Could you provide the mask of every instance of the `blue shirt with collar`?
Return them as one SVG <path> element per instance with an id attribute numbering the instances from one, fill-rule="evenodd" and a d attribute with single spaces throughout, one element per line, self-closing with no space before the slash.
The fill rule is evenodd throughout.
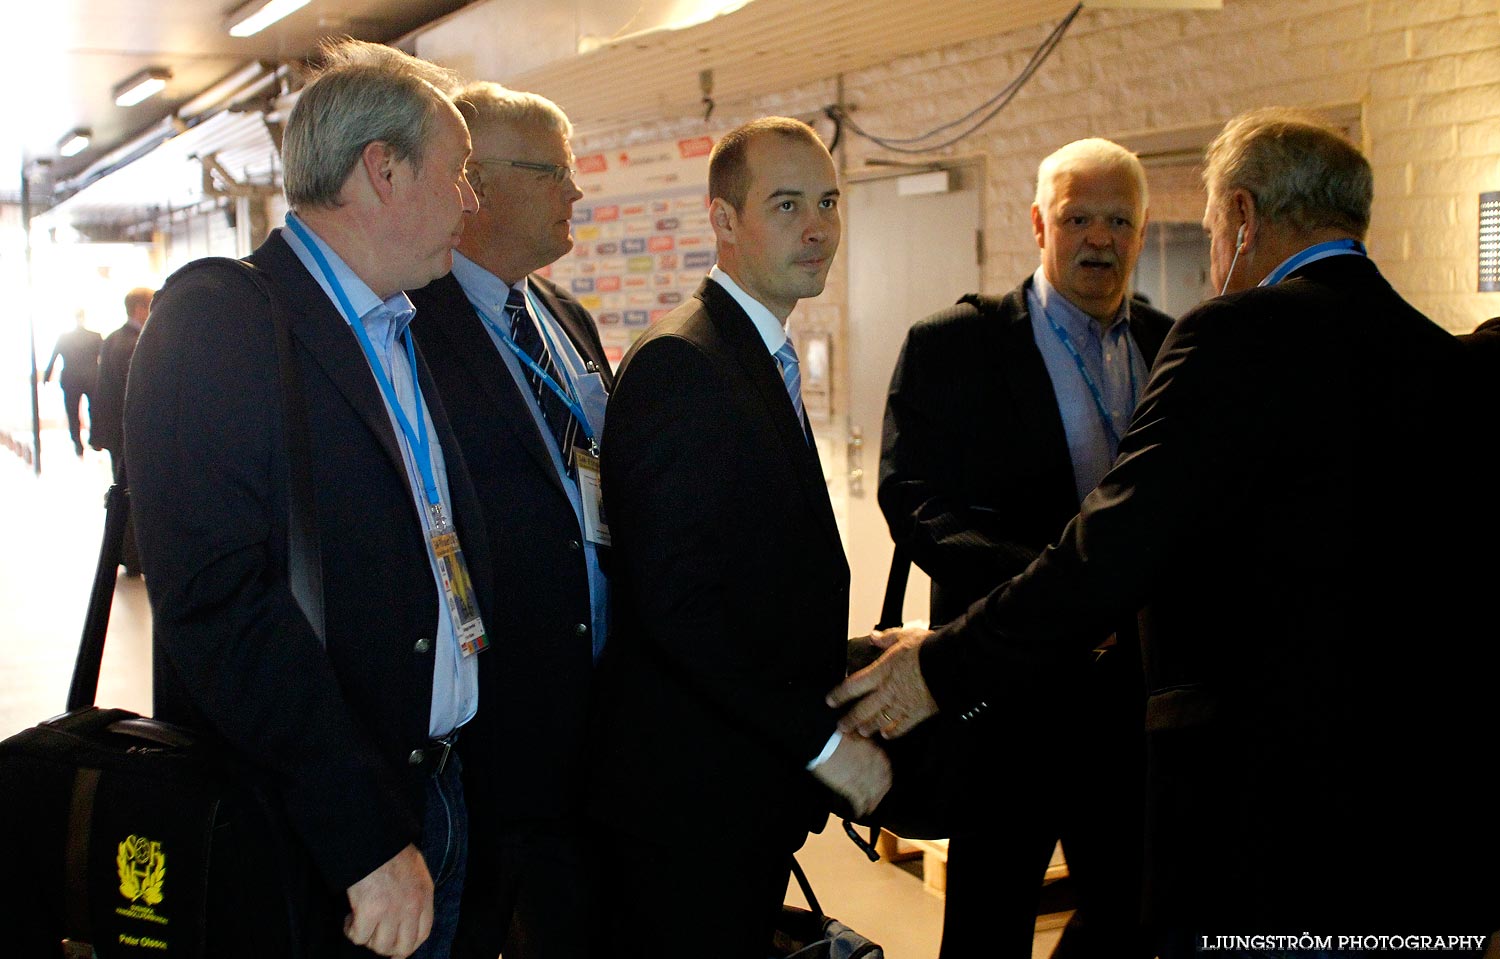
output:
<path id="1" fill-rule="evenodd" d="M 1059 339 L 1048 320 L 1049 316 L 1070 340 L 1099 389 L 1117 438 L 1126 432 L 1149 370 L 1130 332 L 1128 296 L 1108 325 L 1100 323 L 1069 301 L 1048 282 L 1043 267 L 1037 267 L 1027 298 L 1034 338 L 1047 369 L 1064 426 L 1079 502 L 1097 486 L 1114 462 L 1118 444 L 1105 427 L 1093 397 L 1071 354 Z"/>
<path id="2" fill-rule="evenodd" d="M 579 525 L 580 540 L 583 544 L 591 607 L 593 657 L 596 663 L 607 641 L 609 584 L 600 566 L 597 545 L 583 535 L 583 505 L 576 479 L 568 474 L 562 455 L 548 426 L 521 362 L 487 322 L 485 330 L 518 387 L 567 494 Z M 504 309 L 511 286 L 455 250 L 453 274 L 473 306 L 498 324 L 503 324 L 506 314 Z M 555 364 L 566 371 L 563 382 L 574 382 L 588 374 L 586 362 L 560 324 L 539 301 L 527 295 L 529 284 L 526 277 L 514 286 L 525 298 L 528 311 L 545 329 Z M 600 436 L 603 424 L 590 422 L 593 435 Z"/>
<path id="3" fill-rule="evenodd" d="M 297 218 L 329 263 L 337 284 L 343 289 L 371 341 L 379 361 L 395 390 L 398 402 L 410 422 L 416 424 L 419 414 L 426 422 L 431 442 L 432 467 L 441 501 L 448 516 L 453 517 L 444 456 L 425 401 L 419 404 L 415 386 L 415 371 L 411 369 L 401 338 L 416 311 L 403 291 L 382 300 L 309 225 Z M 441 572 L 431 546 L 431 518 L 415 453 L 382 391 L 382 398 L 404 462 L 413 502 L 426 537 L 428 558 L 438 594 L 439 622 L 435 645 L 434 675 L 429 734 L 435 738 L 449 734 L 474 716 L 478 701 L 477 659 L 460 655 L 456 632 L 445 596 Z M 329 281 L 297 233 L 288 228 L 280 234 L 341 314 L 337 297 Z M 287 213 L 289 221 L 297 214 Z"/>

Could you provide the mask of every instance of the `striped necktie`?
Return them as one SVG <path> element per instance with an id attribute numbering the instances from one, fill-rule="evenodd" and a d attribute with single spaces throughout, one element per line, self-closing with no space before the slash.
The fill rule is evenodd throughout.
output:
<path id="1" fill-rule="evenodd" d="M 789 337 L 774 354 L 780 368 L 783 381 L 792 403 L 799 426 L 805 430 L 804 410 L 801 392 L 800 364 L 792 342 Z"/>
<path id="2" fill-rule="evenodd" d="M 574 443 L 578 433 L 578 423 L 563 399 L 532 370 L 528 369 L 524 374 L 570 475 L 574 467 L 573 459 Z M 556 383 L 561 384 L 557 368 L 534 320 L 526 308 L 525 295 L 513 286 L 509 292 L 504 310 L 510 318 L 512 338 L 527 356 Z"/>

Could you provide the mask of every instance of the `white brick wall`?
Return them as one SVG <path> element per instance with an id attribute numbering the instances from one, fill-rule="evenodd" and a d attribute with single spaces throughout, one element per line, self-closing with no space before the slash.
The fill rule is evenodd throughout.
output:
<path id="1" fill-rule="evenodd" d="M 1225 0 L 1222 10 L 1166 12 L 1085 9 L 1052 57 L 1006 110 L 980 132 L 939 154 L 949 156 L 985 154 L 988 162 L 986 287 L 1007 290 L 1037 262 L 1026 213 L 1036 164 L 1051 149 L 1077 136 L 1127 136 L 1218 123 L 1243 110 L 1270 104 L 1315 107 L 1356 104 L 1361 109 L 1363 145 L 1376 168 L 1376 194 L 1370 246 L 1384 273 L 1409 300 L 1447 328 L 1459 333 L 1500 312 L 1500 294 L 1476 293 L 1477 193 L 1500 189 L 1500 5 L 1494 0 Z M 1009 81 L 1051 28 L 1049 24 L 914 55 L 844 76 L 845 97 L 862 127 L 889 136 L 912 136 L 970 110 Z M 815 114 L 835 98 L 833 79 L 740 104 L 721 104 L 713 125 L 717 130 L 762 113 Z M 579 131 L 579 152 L 703 131 L 701 118 L 665 118 L 626 129 Z M 896 155 L 846 134 L 843 163 L 850 170 Z M 842 298 L 842 278 L 825 296 Z M 1170 211 L 1174 218 L 1186 218 L 1179 202 Z"/>

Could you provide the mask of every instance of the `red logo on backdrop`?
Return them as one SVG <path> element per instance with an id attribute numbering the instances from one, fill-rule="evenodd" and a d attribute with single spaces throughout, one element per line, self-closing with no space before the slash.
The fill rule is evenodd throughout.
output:
<path id="1" fill-rule="evenodd" d="M 534 272 L 538 275 L 550 279 L 552 275 L 552 267 L 550 264 L 535 271 Z"/>
<path id="2" fill-rule="evenodd" d="M 620 290 L 621 286 L 621 278 L 618 276 L 600 276 L 596 281 L 595 292 L 614 292 Z"/>
<path id="3" fill-rule="evenodd" d="M 608 167 L 607 158 L 603 153 L 588 155 L 575 159 L 575 165 L 578 171 L 584 174 L 605 172 Z"/>
<path id="4" fill-rule="evenodd" d="M 646 208 L 644 203 L 635 203 L 623 206 L 620 213 L 624 216 L 638 216 L 645 214 Z"/>
<path id="5" fill-rule="evenodd" d="M 711 153 L 713 145 L 713 138 L 706 136 L 677 141 L 681 158 L 689 158 L 707 156 Z"/>
<path id="6" fill-rule="evenodd" d="M 618 205 L 594 206 L 592 217 L 595 222 L 619 220 L 620 215 L 620 209 Z"/>
<path id="7" fill-rule="evenodd" d="M 670 236 L 654 236 L 649 238 L 648 243 L 648 250 L 652 252 L 657 252 L 666 251 L 674 249 L 674 238 Z"/>
<path id="8" fill-rule="evenodd" d="M 622 347 L 614 346 L 609 346 L 605 348 L 605 355 L 612 367 L 617 367 L 623 357 L 624 351 Z"/>

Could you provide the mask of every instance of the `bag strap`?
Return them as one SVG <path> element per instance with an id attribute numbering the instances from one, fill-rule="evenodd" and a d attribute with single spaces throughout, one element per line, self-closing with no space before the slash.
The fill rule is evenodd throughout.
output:
<path id="1" fill-rule="evenodd" d="M 811 912 L 821 920 L 827 918 L 813 891 L 810 883 L 804 871 L 793 855 L 790 859 L 791 872 L 803 894 Z"/>
<path id="2" fill-rule="evenodd" d="M 273 287 L 260 269 L 244 261 L 225 258 L 204 258 L 183 270 L 228 263 L 243 271 L 269 301 L 275 338 L 288 469 L 288 544 L 287 571 L 289 588 L 321 643 L 326 644 L 326 633 L 320 538 L 314 518 L 309 421 L 289 325 Z M 95 704 L 102 656 L 130 507 L 127 484 L 113 484 L 105 496 L 106 516 L 103 539 L 66 707 L 71 711 Z"/>
<path id="3" fill-rule="evenodd" d="M 903 609 L 911 562 L 904 549 L 898 545 L 894 549 L 879 620 L 874 628 L 883 629 L 902 626 L 903 621 Z"/>

